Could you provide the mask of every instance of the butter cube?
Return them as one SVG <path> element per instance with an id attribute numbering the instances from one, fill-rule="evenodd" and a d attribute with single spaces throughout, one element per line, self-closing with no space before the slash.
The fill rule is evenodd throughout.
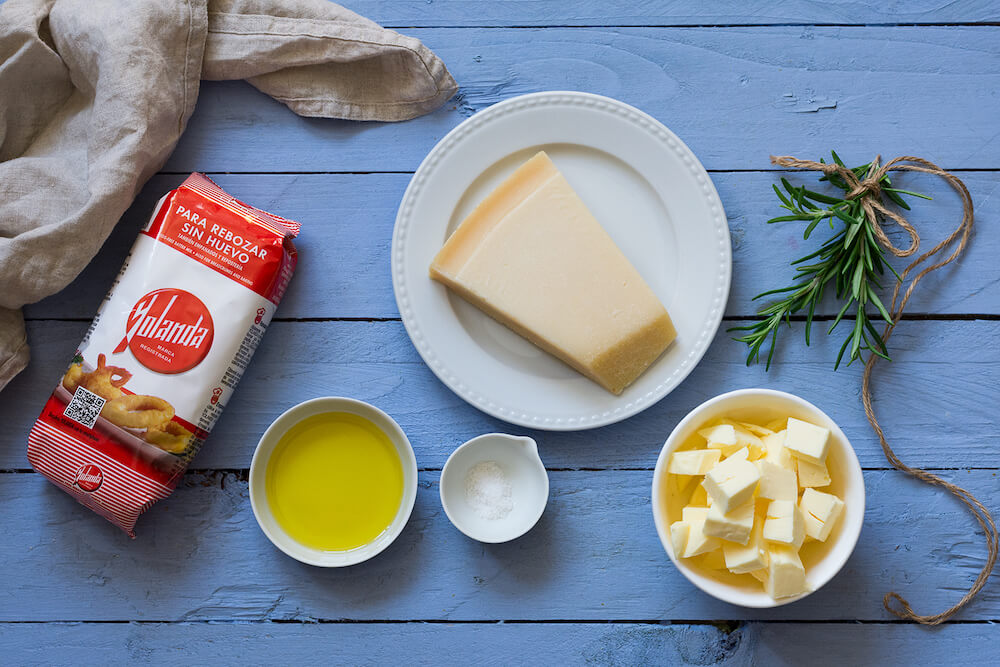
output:
<path id="1" fill-rule="evenodd" d="M 785 500 L 795 502 L 798 498 L 798 487 L 796 473 L 765 459 L 756 461 L 756 465 L 760 474 L 758 493 L 759 497 L 775 500 Z"/>
<path id="2" fill-rule="evenodd" d="M 808 591 L 804 567 L 796 550 L 789 547 L 773 546 L 769 549 L 768 557 L 769 563 L 765 586 L 767 592 L 772 598 L 777 599 L 801 594 Z"/>
<path id="3" fill-rule="evenodd" d="M 711 449 L 700 450 L 678 451 L 672 454 L 668 468 L 668 473 L 687 475 L 703 475 L 713 468 L 720 460 L 720 451 Z"/>
<path id="4" fill-rule="evenodd" d="M 804 519 L 805 533 L 810 537 L 819 541 L 826 541 L 843 510 L 844 504 L 837 496 L 808 488 L 804 491 L 800 504 L 800 509 Z"/>
<path id="5" fill-rule="evenodd" d="M 705 535 L 704 528 L 706 517 L 709 510 L 705 508 L 684 507 L 682 511 L 682 520 L 688 524 L 688 537 L 682 557 L 688 558 L 720 548 L 721 544 L 718 539 Z"/>
<path id="6" fill-rule="evenodd" d="M 752 498 L 725 515 L 721 512 L 718 505 L 709 507 L 705 522 L 704 531 L 706 535 L 737 543 L 743 545 L 747 545 L 754 523 L 754 502 Z"/>
<path id="7" fill-rule="evenodd" d="M 767 546 L 762 536 L 763 522 L 761 518 L 754 522 L 748 543 L 743 545 L 724 543 L 722 549 L 724 554 L 726 567 L 735 574 L 752 573 L 767 567 L 768 563 L 768 557 Z"/>
<path id="8" fill-rule="evenodd" d="M 710 504 L 707 494 L 703 487 L 699 484 L 697 485 L 692 494 L 688 504 L 698 507 L 708 507 Z"/>
<path id="9" fill-rule="evenodd" d="M 789 418 L 784 445 L 788 449 L 798 458 L 815 463 L 823 463 L 827 455 L 830 430 L 793 418 Z"/>
<path id="10" fill-rule="evenodd" d="M 726 514 L 751 499 L 759 479 L 759 472 L 754 464 L 744 459 L 732 458 L 721 462 L 706 474 L 702 484 L 711 498 L 713 507 L 717 506 L 721 513 Z"/>
<path id="11" fill-rule="evenodd" d="M 779 418 L 765 424 L 765 427 L 769 429 L 774 432 L 784 431 L 787 427 L 787 418 Z"/>
<path id="12" fill-rule="evenodd" d="M 739 459 L 744 460 L 749 460 L 750 456 L 750 451 L 747 447 L 743 447 L 739 449 L 734 451 L 730 454 L 726 456 L 724 460 L 728 461 L 729 459 L 735 460 Z"/>
<path id="13" fill-rule="evenodd" d="M 769 428 L 746 422 L 737 422 L 738 425 L 760 437 L 773 434 L 775 432 Z"/>
<path id="14" fill-rule="evenodd" d="M 786 431 L 782 430 L 771 435 L 763 437 L 763 441 L 765 445 L 766 452 L 764 459 L 788 469 L 795 470 L 795 460 L 790 451 L 785 448 L 784 444 Z"/>
<path id="15" fill-rule="evenodd" d="M 804 523 L 801 511 L 794 501 L 778 500 L 772 500 L 768 506 L 763 528 L 763 536 L 765 540 L 791 546 L 796 550 L 801 547 L 805 537 Z"/>
<path id="16" fill-rule="evenodd" d="M 684 521 L 676 521 L 670 525 L 670 536 L 671 544 L 675 557 L 682 558 L 685 551 L 689 533 L 689 524 Z"/>
<path id="17" fill-rule="evenodd" d="M 702 429 L 698 431 L 699 435 L 705 438 L 709 444 L 714 443 L 721 445 L 736 445 L 737 441 L 734 426 L 727 424 L 723 424 Z"/>
<path id="18" fill-rule="evenodd" d="M 798 485 L 804 488 L 811 487 L 822 487 L 831 484 L 831 479 L 825 464 L 811 462 L 804 459 L 797 459 Z"/>
<path id="19" fill-rule="evenodd" d="M 749 574 L 759 581 L 764 584 L 766 589 L 767 583 L 767 577 L 768 571 L 766 567 L 765 568 L 749 572 Z"/>
<path id="20" fill-rule="evenodd" d="M 734 431 L 738 445 L 742 447 L 747 447 L 752 452 L 759 452 L 764 450 L 764 446 L 762 440 L 757 436 L 746 429 L 739 425 L 734 425 Z"/>
<path id="21" fill-rule="evenodd" d="M 729 424 L 722 424 L 717 426 L 701 429 L 698 434 L 706 439 L 708 448 L 720 450 L 722 454 L 727 456 L 733 452 L 740 448 L 736 435 L 734 427 Z"/>

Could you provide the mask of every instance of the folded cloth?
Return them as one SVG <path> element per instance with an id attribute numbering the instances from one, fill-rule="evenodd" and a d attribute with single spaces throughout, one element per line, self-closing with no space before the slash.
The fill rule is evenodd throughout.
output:
<path id="1" fill-rule="evenodd" d="M 301 115 L 398 122 L 430 112 L 451 97 L 458 87 L 442 62 L 417 40 L 395 33 L 326 0 L 160 0 L 151 3 L 122 0 L 8 0 L 0 5 L 0 389 L 27 364 L 29 354 L 20 307 L 55 293 L 72 281 L 93 257 L 146 181 L 161 168 L 176 144 L 194 108 L 201 80 L 244 79 Z"/>

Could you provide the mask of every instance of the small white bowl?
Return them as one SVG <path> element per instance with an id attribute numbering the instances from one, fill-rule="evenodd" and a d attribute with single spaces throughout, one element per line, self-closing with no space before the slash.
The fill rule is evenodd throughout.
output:
<path id="1" fill-rule="evenodd" d="M 817 407 L 806 400 L 785 392 L 759 388 L 732 391 L 715 397 L 694 408 L 672 431 L 661 451 L 654 472 L 652 488 L 652 505 L 655 524 L 660 540 L 673 563 L 686 578 L 703 591 L 723 601 L 746 607 L 763 608 L 780 606 L 803 598 L 819 589 L 837 574 L 853 552 L 860 534 L 865 510 L 865 492 L 863 474 L 856 455 L 846 436 L 833 420 Z M 835 540 L 821 559 L 806 568 L 806 580 L 811 590 L 805 594 L 774 600 L 760 587 L 737 587 L 707 576 L 673 553 L 669 532 L 667 470 L 671 454 L 708 421 L 724 417 L 740 420 L 758 419 L 765 422 L 789 416 L 804 420 L 830 429 L 830 452 L 827 459 L 840 477 L 832 482 L 839 488 L 845 505 L 843 513 L 829 540 Z"/>
<path id="2" fill-rule="evenodd" d="M 253 455 L 249 477 L 249 488 L 252 510 L 261 529 L 271 542 L 284 553 L 306 564 L 323 567 L 342 567 L 356 564 L 372 558 L 390 545 L 400 533 L 408 520 L 415 502 L 417 482 L 417 468 L 413 450 L 404 432 L 390 416 L 368 403 L 345 397 L 322 397 L 303 402 L 287 410 L 272 423 L 262 436 Z M 394 518 L 386 530 L 370 543 L 349 550 L 337 551 L 325 551 L 306 546 L 296 541 L 283 530 L 273 515 L 267 500 L 265 480 L 269 459 L 276 445 L 289 429 L 308 417 L 329 412 L 346 412 L 368 419 L 387 435 L 396 448 L 402 465 L 404 486 L 400 505 Z"/>
<path id="3" fill-rule="evenodd" d="M 451 455 L 442 470 L 439 487 L 442 505 L 446 514 L 455 527 L 470 538 L 487 543 L 507 542 L 523 535 L 535 525 L 543 513 L 548 500 L 549 484 L 547 473 L 539 456 L 536 442 L 531 438 L 492 433 L 476 437 L 457 448 Z M 466 500 L 466 476 L 476 464 L 493 460 L 502 468 L 511 488 L 513 508 L 504 518 L 490 519 L 480 516 Z"/>

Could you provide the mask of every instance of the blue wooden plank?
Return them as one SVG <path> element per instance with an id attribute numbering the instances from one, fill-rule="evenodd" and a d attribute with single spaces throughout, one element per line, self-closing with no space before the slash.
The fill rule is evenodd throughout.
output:
<path id="1" fill-rule="evenodd" d="M 193 462 L 198 469 L 246 468 L 260 435 L 280 412 L 298 402 L 321 395 L 346 395 L 374 403 L 395 417 L 414 443 L 419 467 L 440 468 L 457 444 L 482 433 L 496 431 L 531 434 L 539 441 L 544 462 L 553 468 L 651 468 L 668 433 L 689 410 L 713 395 L 750 385 L 788 390 L 816 403 L 838 421 L 851 440 L 864 466 L 886 467 L 885 459 L 860 407 L 860 366 L 831 371 L 840 340 L 820 336 L 806 349 L 799 324 L 785 335 L 787 345 L 770 371 L 744 365 L 745 348 L 720 333 L 699 366 L 670 396 L 641 414 L 614 426 L 577 433 L 548 433 L 522 429 L 487 416 L 463 402 L 435 378 L 416 353 L 399 322 L 295 323 L 274 323 L 207 445 Z M 906 321 L 891 340 L 897 362 L 883 364 L 877 372 L 876 407 L 883 424 L 905 461 L 923 467 L 1000 467 L 995 410 L 1000 401 L 1000 331 L 995 322 Z M 35 356 L 31 366 L 0 395 L 0 422 L 8 425 L 0 437 L 0 469 L 27 468 L 24 451 L 27 432 L 86 330 L 86 323 L 31 322 L 29 337 Z M 940 350 L 947 350 L 948 365 L 939 362 Z M 946 430 L 947 446 L 940 440 Z"/>
<path id="2" fill-rule="evenodd" d="M 844 0 L 821 2 L 806 0 L 785 0 L 762 3 L 751 3 L 729 0 L 704 3 L 685 0 L 662 0 L 655 2 L 636 2 L 632 0 L 581 0 L 577 2 L 539 2 L 535 0 L 507 0 L 500 2 L 485 0 L 439 0 L 421 3 L 410 0 L 347 0 L 341 4 L 387 26 L 569 26 L 668 25 L 797 24 L 950 23 L 1000 20 L 1000 12 L 995 4 L 985 1 L 910 3 L 875 3 Z"/>
<path id="3" fill-rule="evenodd" d="M 398 318 L 389 269 L 389 248 L 397 207 L 411 176 L 404 174 L 328 175 L 281 175 L 217 174 L 212 177 L 237 197 L 305 224 L 299 242 L 300 266 L 277 316 L 284 318 Z M 825 232 L 820 228 L 808 243 L 801 240 L 802 226 L 797 223 L 766 225 L 764 221 L 782 212 L 771 188 L 780 175 L 754 172 L 712 174 L 728 215 L 732 235 L 734 270 L 727 316 L 734 317 L 752 315 L 758 306 L 750 301 L 755 294 L 791 281 L 790 261 L 818 246 Z M 910 312 L 943 314 L 1000 313 L 1000 302 L 993 289 L 1000 279 L 1000 228 L 989 222 L 1000 217 L 1000 172 L 961 174 L 973 194 L 979 222 L 974 239 L 961 262 L 926 279 L 911 301 Z M 138 232 L 145 223 L 157 199 L 184 179 L 182 175 L 165 175 L 152 178 L 90 266 L 68 289 L 27 309 L 28 318 L 92 318 Z M 928 249 L 956 225 L 961 202 L 945 183 L 927 176 L 901 177 L 899 183 L 935 197 L 932 202 L 919 201 L 911 217 L 925 238 L 924 247 Z M 792 181 L 817 187 L 815 175 L 789 174 Z M 831 315 L 840 309 L 830 298 L 816 312 Z M 872 157 L 844 156 L 862 161 Z"/>
<path id="4" fill-rule="evenodd" d="M 126 624 L 0 624 L 0 641 L 5 647 L 5 657 L 15 663 L 45 664 L 86 662 L 116 664 L 139 661 L 165 665 L 228 663 L 317 665 L 346 664 L 510 665 L 515 664 L 584 665 L 594 664 L 627 665 L 795 665 L 807 660 L 810 665 L 919 664 L 952 664 L 960 654 L 964 665 L 993 665 L 997 630 L 995 625 L 961 624 L 929 629 L 909 625 L 749 623 L 735 627 L 709 625 L 612 623 L 510 624 L 283 624 L 132 623 Z"/>
<path id="5" fill-rule="evenodd" d="M 970 27 L 829 27 L 550 29 L 413 29 L 405 32 L 419 38 L 442 57 L 461 85 L 459 96 L 431 115 L 401 124 L 365 124 L 295 117 L 283 106 L 240 82 L 204 84 L 195 115 L 167 168 L 176 171 L 412 171 L 445 133 L 477 110 L 517 94 L 552 89 L 582 90 L 617 97 L 655 116 L 677 133 L 710 169 L 767 169 L 769 154 L 821 156 L 833 148 L 846 155 L 920 155 L 949 168 L 1000 168 L 1000 136 L 994 119 L 1000 115 L 1000 99 L 992 93 L 1000 87 L 1000 26 Z"/>
<path id="6" fill-rule="evenodd" d="M 374 560 L 350 568 L 329 570 L 302 565 L 276 550 L 256 527 L 247 496 L 247 484 L 234 475 L 189 476 L 175 494 L 142 517 L 135 542 L 35 474 L 8 474 L 0 485 L 0 518 L 6 530 L 0 553 L 9 585 L 0 589 L 0 621 L 148 620 L 157 621 L 362 619 L 367 620 L 628 620 L 632 619 L 885 620 L 892 618 L 881 606 L 887 590 L 900 590 L 921 611 L 938 611 L 955 602 L 978 573 L 985 559 L 985 545 L 966 509 L 952 497 L 892 470 L 865 473 L 868 503 L 860 544 L 842 572 L 823 589 L 795 604 L 768 610 L 743 609 L 714 600 L 696 590 L 671 564 L 657 538 L 650 512 L 651 471 L 560 471 L 550 473 L 551 491 L 548 508 L 537 526 L 524 537 L 508 544 L 484 545 L 466 538 L 445 520 L 438 496 L 438 472 L 421 472 L 414 514 L 396 542 Z M 944 476 L 965 486 L 991 508 L 1000 505 L 996 471 L 955 471 Z M 1000 619 L 1000 587 L 988 586 L 958 619 Z"/>

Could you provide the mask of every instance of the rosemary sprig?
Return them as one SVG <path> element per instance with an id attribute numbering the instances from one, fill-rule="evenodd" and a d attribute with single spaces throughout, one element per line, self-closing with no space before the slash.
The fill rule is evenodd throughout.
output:
<path id="1" fill-rule="evenodd" d="M 892 318 L 875 291 L 882 288 L 879 280 L 887 267 L 897 281 L 899 276 L 886 259 L 862 207 L 861 198 L 870 194 L 846 198 L 852 187 L 838 175 L 822 176 L 819 181 L 827 181 L 844 192 L 844 197 L 832 196 L 793 186 L 785 177 L 780 180 L 785 191 L 773 185 L 775 192 L 789 214 L 769 219 L 768 224 L 792 221 L 806 222 L 803 238 L 807 240 L 819 224 L 825 220 L 836 233 L 817 250 L 792 262 L 797 273 L 791 285 L 757 294 L 753 300 L 780 294 L 784 296 L 759 310 L 760 321 L 728 330 L 749 332 L 735 339 L 749 347 L 747 365 L 758 362 L 762 346 L 770 339 L 766 365 L 768 370 L 777 344 L 778 331 L 783 321 L 790 326 L 790 315 L 807 309 L 805 336 L 807 346 L 816 307 L 831 282 L 835 287 L 836 298 L 845 302 L 826 333 L 831 334 L 850 309 L 854 308 L 854 325 L 841 347 L 834 365 L 837 369 L 849 349 L 848 365 L 860 357 L 864 350 L 889 360 L 887 348 L 865 309 L 868 304 L 874 305 L 883 320 L 889 322 Z M 881 192 L 899 207 L 909 210 L 903 195 L 931 199 L 925 195 L 894 188 L 888 176 L 883 176 L 880 182 Z M 850 170 L 863 181 L 876 167 L 869 163 Z M 831 150 L 833 162 L 845 166 L 836 153 Z"/>

